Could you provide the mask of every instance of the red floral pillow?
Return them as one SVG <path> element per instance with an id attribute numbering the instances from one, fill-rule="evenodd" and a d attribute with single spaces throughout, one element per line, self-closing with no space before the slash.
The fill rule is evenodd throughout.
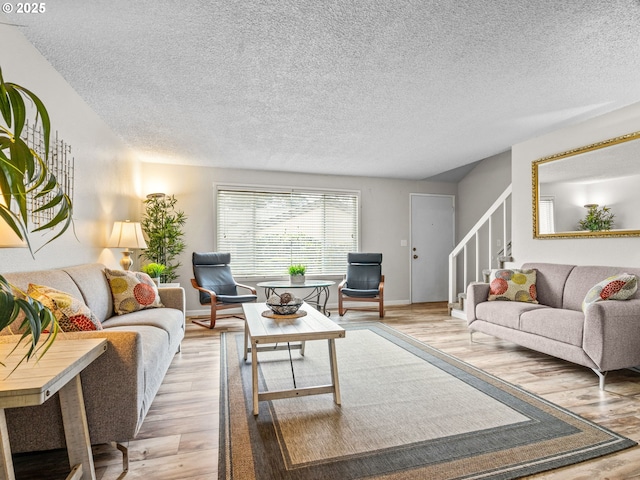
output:
<path id="1" fill-rule="evenodd" d="M 634 274 L 623 273 L 606 278 L 597 284 L 588 291 L 582 303 L 582 309 L 584 313 L 590 305 L 596 302 L 604 300 L 626 300 L 632 297 L 638 289 L 638 278 Z"/>
<path id="2" fill-rule="evenodd" d="M 50 287 L 32 284 L 29 284 L 27 292 L 28 296 L 40 302 L 54 313 L 61 330 L 66 332 L 102 330 L 102 325 L 98 319 L 84 303 L 67 293 Z"/>
<path id="3" fill-rule="evenodd" d="M 146 273 L 120 270 L 105 269 L 105 273 L 111 290 L 116 314 L 120 315 L 144 309 L 162 307 L 157 287 L 150 277 Z"/>
<path id="4" fill-rule="evenodd" d="M 515 301 L 533 303 L 537 304 L 536 273 L 535 269 L 526 270 L 512 269 L 493 269 L 489 280 L 490 284 L 489 301 Z"/>

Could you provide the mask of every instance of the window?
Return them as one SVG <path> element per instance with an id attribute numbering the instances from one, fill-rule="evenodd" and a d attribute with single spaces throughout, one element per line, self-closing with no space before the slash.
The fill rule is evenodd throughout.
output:
<path id="1" fill-rule="evenodd" d="M 538 210 L 539 216 L 539 222 L 540 234 L 544 234 L 555 233 L 554 206 L 554 197 L 541 197 L 539 201 L 539 206 Z"/>
<path id="2" fill-rule="evenodd" d="M 308 274 L 325 274 L 340 275 L 345 272 L 347 253 L 358 250 L 359 200 L 358 192 L 305 191 L 299 190 L 280 191 L 255 188 L 243 188 L 219 186 L 217 190 L 217 251 L 231 252 L 233 275 L 255 276 L 286 275 L 290 264 L 306 264 Z"/>

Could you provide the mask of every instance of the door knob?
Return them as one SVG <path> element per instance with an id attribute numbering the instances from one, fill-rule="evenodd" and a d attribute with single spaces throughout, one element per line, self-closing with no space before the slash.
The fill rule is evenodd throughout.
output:
<path id="1" fill-rule="evenodd" d="M 414 259 L 418 259 L 418 255 L 414 254 L 413 257 Z"/>

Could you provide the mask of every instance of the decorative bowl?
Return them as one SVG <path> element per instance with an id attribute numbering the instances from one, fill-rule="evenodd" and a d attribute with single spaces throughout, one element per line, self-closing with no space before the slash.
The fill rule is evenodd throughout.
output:
<path id="1" fill-rule="evenodd" d="M 273 313 L 280 315 L 291 315 L 296 313 L 299 309 L 303 302 L 303 300 L 286 292 L 280 295 L 274 294 L 268 298 L 266 304 Z"/>

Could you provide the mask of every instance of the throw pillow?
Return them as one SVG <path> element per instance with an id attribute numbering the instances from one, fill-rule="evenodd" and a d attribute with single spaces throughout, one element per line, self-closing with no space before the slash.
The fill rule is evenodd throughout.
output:
<path id="1" fill-rule="evenodd" d="M 490 284 L 489 301 L 515 301 L 533 303 L 538 303 L 537 299 L 536 284 L 536 269 L 527 270 L 513 269 L 493 269 L 489 280 Z"/>
<path id="2" fill-rule="evenodd" d="M 71 295 L 51 287 L 32 284 L 29 284 L 27 291 L 28 296 L 40 302 L 54 313 L 60 329 L 66 332 L 102 330 L 102 325 L 98 319 L 84 303 Z"/>
<path id="3" fill-rule="evenodd" d="M 582 309 L 584 313 L 590 304 L 603 300 L 627 300 L 637 291 L 638 283 L 637 275 L 632 274 L 622 273 L 607 278 L 597 284 L 588 291 L 582 303 Z"/>
<path id="4" fill-rule="evenodd" d="M 133 272 L 121 270 L 104 269 L 111 290 L 116 314 L 120 315 L 144 309 L 162 307 L 157 287 L 150 277 L 150 276 L 142 272 Z"/>

